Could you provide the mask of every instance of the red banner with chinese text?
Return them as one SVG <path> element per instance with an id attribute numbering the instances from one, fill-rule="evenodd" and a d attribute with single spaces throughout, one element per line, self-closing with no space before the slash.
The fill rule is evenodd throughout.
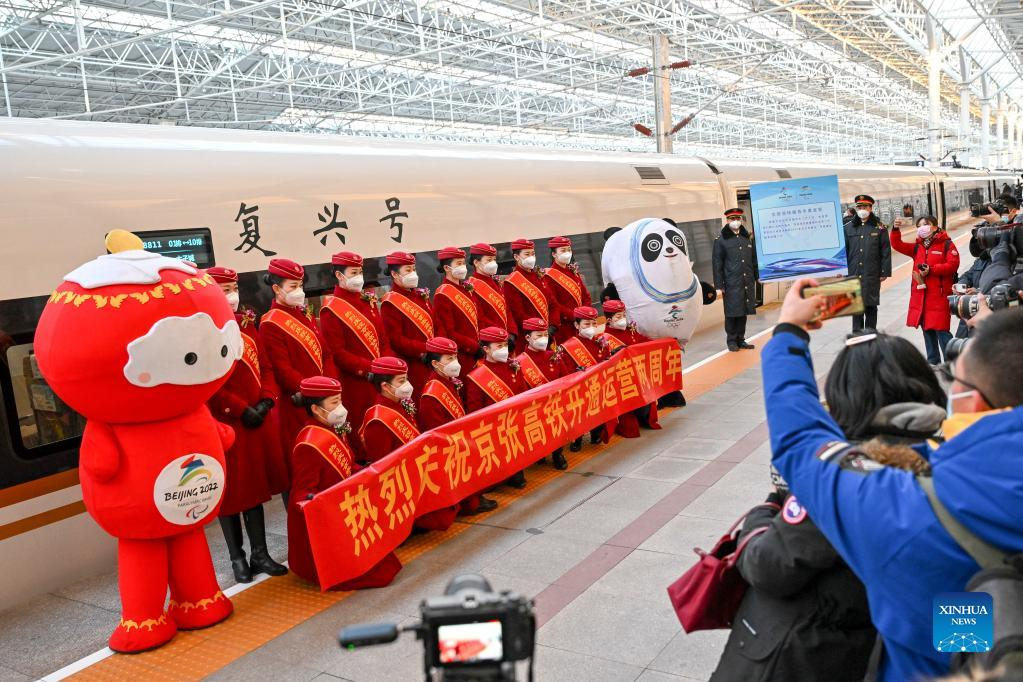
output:
<path id="1" fill-rule="evenodd" d="M 675 339 L 661 339 L 624 348 L 607 360 L 581 372 L 542 385 L 428 431 L 344 481 L 320 493 L 303 506 L 313 555 L 322 590 L 363 574 L 408 537 L 415 517 L 455 504 L 506 479 L 579 436 L 620 415 L 650 403 L 682 386 L 681 352 Z"/>

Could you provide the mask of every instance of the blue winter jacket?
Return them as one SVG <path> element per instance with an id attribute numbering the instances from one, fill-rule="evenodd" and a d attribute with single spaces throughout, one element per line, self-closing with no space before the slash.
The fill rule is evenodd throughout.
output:
<path id="1" fill-rule="evenodd" d="M 948 671 L 949 655 L 937 652 L 932 645 L 932 600 L 938 593 L 961 591 L 979 567 L 942 527 L 910 471 L 868 466 L 846 447 L 842 431 L 821 405 L 809 351 L 809 336 L 796 326 L 779 324 L 762 354 L 764 394 L 774 464 L 824 534 L 866 586 L 872 619 L 884 640 L 885 652 L 879 678 L 885 682 L 906 682 L 925 676 L 936 676 Z M 977 536 L 1008 553 L 1023 552 L 1023 406 L 1010 411 L 988 415 L 929 454 L 936 491 L 951 513 Z"/>

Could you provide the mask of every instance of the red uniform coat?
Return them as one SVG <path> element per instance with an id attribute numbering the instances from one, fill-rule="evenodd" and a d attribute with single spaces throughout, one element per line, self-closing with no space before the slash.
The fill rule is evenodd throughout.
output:
<path id="1" fill-rule="evenodd" d="M 426 341 L 436 335 L 434 331 L 434 319 L 427 292 L 423 289 L 409 290 L 395 285 L 382 301 L 381 313 L 389 342 L 395 356 L 405 360 L 409 367 L 408 377 L 415 390 L 417 395 L 433 371 L 422 363 L 422 358 L 426 351 Z M 398 307 L 403 301 L 406 306 L 410 304 L 418 310 L 417 315 L 421 315 L 422 324 L 417 324 Z"/>
<path id="2" fill-rule="evenodd" d="M 520 326 L 525 319 L 536 317 L 547 320 L 550 324 L 552 311 L 551 296 L 546 279 L 540 275 L 536 269 L 528 271 L 517 265 L 513 273 L 519 273 L 542 293 L 544 304 L 539 307 L 545 310 L 539 309 L 537 305 L 523 294 L 514 284 L 506 280 L 504 284 L 504 289 L 509 308 L 511 318 L 514 322 L 515 326 L 514 332 L 517 336 L 515 348 L 516 352 L 520 352 L 525 349 L 524 334 Z"/>
<path id="3" fill-rule="evenodd" d="M 523 378 L 529 389 L 564 376 L 564 368 L 561 360 L 562 352 L 549 350 L 539 351 L 528 347 L 515 358 L 519 363 Z M 537 377 L 533 367 L 541 376 Z"/>
<path id="4" fill-rule="evenodd" d="M 466 384 L 466 408 L 468 414 L 516 394 L 521 393 L 528 389 L 517 363 L 505 363 L 482 360 L 478 366 L 469 373 Z M 495 391 L 493 387 L 488 387 L 488 381 L 491 377 L 491 371 L 500 381 Z M 510 393 L 501 397 L 500 393 Z"/>
<path id="5" fill-rule="evenodd" d="M 367 461 L 374 462 L 386 456 L 399 447 L 410 441 L 421 433 L 416 426 L 415 417 L 408 414 L 400 403 L 378 395 L 374 405 L 365 413 L 359 435 L 363 444 L 363 449 Z M 378 418 L 373 418 L 376 405 L 395 411 L 402 419 L 398 419 L 400 435 L 386 423 Z"/>
<path id="6" fill-rule="evenodd" d="M 284 468 L 276 420 L 266 420 L 256 429 L 245 428 L 240 419 L 243 410 L 267 398 L 278 401 L 278 392 L 269 362 L 259 344 L 255 325 L 237 313 L 236 319 L 241 329 L 244 348 L 242 359 L 236 362 L 229 379 L 208 402 L 211 412 L 215 418 L 233 428 L 236 437 L 233 446 L 225 452 L 226 466 L 226 482 L 224 496 L 219 514 L 223 516 L 234 515 L 268 501 L 272 494 L 283 492 L 284 488 L 271 490 L 270 476 L 273 472 L 275 484 L 282 484 L 280 473 Z"/>
<path id="7" fill-rule="evenodd" d="M 574 336 L 561 344 L 560 348 L 562 371 L 564 375 L 568 375 L 580 368 L 586 369 L 610 357 L 610 348 L 606 340 L 597 341 L 578 336 Z M 605 423 L 606 428 L 603 435 L 604 442 L 608 442 L 611 432 L 617 430 L 617 419 L 612 419 Z M 578 356 L 572 352 L 578 351 Z"/>
<path id="8" fill-rule="evenodd" d="M 342 399 L 349 415 L 349 421 L 354 431 L 358 431 L 365 411 L 374 404 L 378 393 L 374 386 L 366 380 L 372 359 L 392 354 L 382 317 L 376 305 L 362 298 L 362 294 L 349 291 L 340 287 L 335 287 L 333 296 L 354 308 L 361 317 L 355 315 L 351 321 L 342 320 L 329 306 L 321 307 L 320 324 L 324 338 L 338 372 L 338 377 L 344 386 Z M 370 325 L 369 334 L 359 333 L 354 325 L 361 325 L 365 319 Z M 376 351 L 371 350 L 373 334 L 376 340 Z M 358 445 L 353 442 L 353 446 L 358 450 Z"/>
<path id="9" fill-rule="evenodd" d="M 281 445 L 285 453 L 291 453 L 297 433 L 309 418 L 303 407 L 294 406 L 289 397 L 299 391 L 299 384 L 303 379 L 317 375 L 336 376 L 336 371 L 317 324 L 301 309 L 289 306 L 283 306 L 274 300 L 270 311 L 280 311 L 299 323 L 298 330 L 307 330 L 312 333 L 307 337 L 312 345 L 319 348 L 319 363 L 314 359 L 306 345 L 278 326 L 267 321 L 270 312 L 263 316 L 259 329 L 260 340 L 273 370 L 275 380 L 282 397 L 277 406 Z M 284 488 L 290 483 L 290 458 L 285 458 L 288 463 L 289 471 L 285 472 Z M 272 480 L 271 487 L 277 487 L 278 483 Z"/>
<path id="10" fill-rule="evenodd" d="M 647 411 L 647 415 L 649 428 L 656 430 L 662 428 L 658 422 L 657 403 L 656 402 L 632 412 L 628 413 L 619 416 L 616 432 L 626 438 L 639 437 L 639 424 L 638 417 L 643 411 Z M 627 346 L 650 341 L 651 339 L 633 329 L 620 330 L 608 326 L 606 334 Z"/>
<path id="11" fill-rule="evenodd" d="M 957 248 L 945 231 L 939 231 L 933 235 L 928 246 L 918 237 L 915 243 L 903 242 L 900 231 L 892 231 L 891 244 L 896 251 L 913 258 L 915 271 L 920 264 L 927 263 L 930 268 L 924 279 L 927 289 L 917 289 L 916 279 L 910 279 L 911 295 L 906 325 L 912 327 L 921 327 L 925 330 L 949 331 L 951 316 L 948 304 L 948 296 L 952 295 L 953 276 L 957 273 L 960 259 Z"/>
<path id="12" fill-rule="evenodd" d="M 591 296 L 581 276 L 572 270 L 555 262 L 546 272 L 544 280 L 547 284 L 552 303 L 552 310 L 550 324 L 556 328 L 555 337 L 556 342 L 560 343 L 576 334 L 574 323 L 574 307 L 591 306 Z"/>
<path id="13" fill-rule="evenodd" d="M 460 377 L 464 378 L 474 366 L 479 348 L 479 326 L 476 305 L 469 287 L 446 280 L 434 293 L 433 304 L 436 336 L 446 337 L 455 342 L 458 347 L 458 358 L 461 368 Z"/>
<path id="14" fill-rule="evenodd" d="M 298 576 L 310 582 L 318 582 L 304 515 L 304 507 L 310 497 L 340 482 L 359 469 L 346 438 L 311 419 L 298 433 L 291 455 L 293 473 L 287 520 L 289 569 Z M 392 551 L 365 574 L 341 584 L 336 589 L 349 590 L 386 586 L 390 584 L 402 565 Z"/>
<path id="15" fill-rule="evenodd" d="M 464 403 L 460 389 L 453 379 L 434 373 L 427 383 L 420 398 L 416 416 L 419 429 L 423 432 L 442 426 L 465 414 Z M 459 510 L 459 504 L 451 507 L 428 513 L 416 519 L 416 526 L 428 530 L 444 530 L 452 524 Z M 473 511 L 479 506 L 479 495 L 472 495 L 460 505 L 467 511 Z"/>
<path id="16" fill-rule="evenodd" d="M 473 288 L 473 299 L 476 305 L 479 328 L 496 327 L 506 329 L 509 333 L 514 335 L 518 333 L 518 326 L 511 315 L 504 286 L 494 277 L 476 272 L 470 276 L 469 281 Z"/>

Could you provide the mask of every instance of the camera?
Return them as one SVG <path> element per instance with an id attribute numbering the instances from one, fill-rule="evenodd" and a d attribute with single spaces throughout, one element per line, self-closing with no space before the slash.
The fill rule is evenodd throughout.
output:
<path id="1" fill-rule="evenodd" d="M 952 338 L 946 345 L 944 351 L 944 356 L 947 362 L 954 362 L 962 352 L 965 345 L 969 342 L 970 338 Z"/>
<path id="2" fill-rule="evenodd" d="M 979 227 L 976 231 L 976 238 L 978 246 L 982 250 L 988 250 L 997 246 L 1001 241 L 1006 232 L 1010 232 L 1009 241 L 1016 250 L 1016 254 L 1023 254 L 1023 224 L 1010 224 L 1003 226 Z"/>
<path id="3" fill-rule="evenodd" d="M 357 625 L 345 628 L 339 635 L 339 644 L 346 649 L 389 643 L 396 640 L 401 631 L 414 632 L 424 643 L 424 667 L 427 680 L 443 680 L 447 682 L 490 681 L 512 682 L 516 681 L 516 662 L 529 659 L 529 679 L 532 680 L 532 661 L 535 645 L 535 616 L 532 600 L 510 591 L 495 592 L 483 576 L 472 574 L 455 576 L 447 585 L 444 595 L 424 599 L 420 604 L 420 623 L 400 628 L 394 624 Z"/>
<path id="4" fill-rule="evenodd" d="M 990 202 L 992 203 L 972 204 L 970 206 L 970 212 L 972 217 L 978 218 L 986 215 L 992 211 L 1000 215 L 1008 212 L 1008 208 L 1001 202 Z"/>
<path id="5" fill-rule="evenodd" d="M 987 295 L 979 294 L 965 294 L 948 296 L 950 313 L 964 320 L 972 318 L 978 311 L 980 297 L 984 297 L 989 308 L 993 311 L 1020 305 L 1019 290 L 1006 281 L 993 287 Z"/>

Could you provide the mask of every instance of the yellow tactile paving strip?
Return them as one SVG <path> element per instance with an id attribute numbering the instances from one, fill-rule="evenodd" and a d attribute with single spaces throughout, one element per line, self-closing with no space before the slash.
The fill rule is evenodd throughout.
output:
<path id="1" fill-rule="evenodd" d="M 74 675 L 69 679 L 88 681 L 122 680 L 136 678 L 157 681 L 179 682 L 202 679 L 265 644 L 281 634 L 349 596 L 352 592 L 322 592 L 316 587 L 290 575 L 269 579 L 232 597 L 236 612 L 226 621 L 206 630 L 179 633 L 169 644 L 153 651 L 135 655 L 116 655 L 106 658 Z M 728 353 L 685 374 L 685 396 L 692 399 L 720 385 L 742 372 L 759 364 L 759 352 Z M 430 532 L 412 538 L 395 551 L 405 565 L 415 558 L 471 527 L 469 523 L 456 523 L 445 532 Z M 528 485 L 522 490 L 502 487 L 487 494 L 505 507 L 564 473 L 547 466 L 534 466 L 528 472 Z M 571 469 L 612 447 L 622 439 L 616 435 L 607 445 L 586 446 L 581 453 L 567 453 Z M 910 269 L 902 268 L 882 285 L 887 289 L 909 278 Z M 489 513 L 472 518 L 476 520 L 486 519 Z"/>

